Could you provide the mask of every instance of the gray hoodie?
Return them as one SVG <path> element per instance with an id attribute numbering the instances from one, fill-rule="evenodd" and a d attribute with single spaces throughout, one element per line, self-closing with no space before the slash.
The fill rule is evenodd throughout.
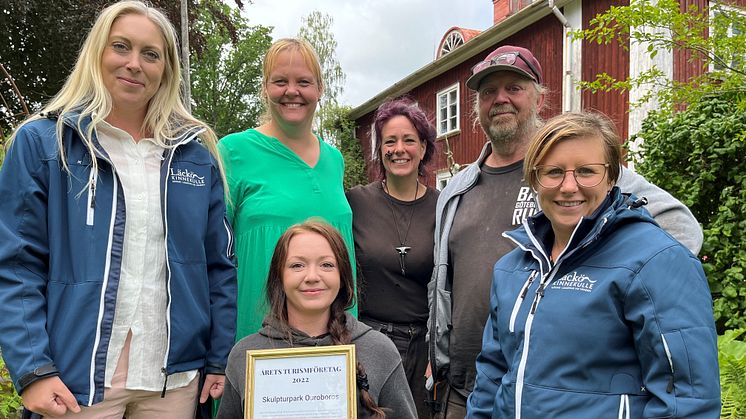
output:
<path id="1" fill-rule="evenodd" d="M 389 419 L 416 419 L 416 411 L 397 349 L 390 339 L 357 320 L 347 312 L 346 321 L 356 353 L 356 360 L 362 364 L 365 369 L 370 387 L 369 393 L 375 402 L 384 409 Z M 267 317 L 261 330 L 240 340 L 233 348 L 229 356 L 224 391 L 216 419 L 239 419 L 244 417 L 244 403 L 246 371 L 246 350 L 333 345 L 329 334 L 319 337 L 312 337 L 295 329 L 291 329 L 293 344 L 288 341 L 285 332 L 278 327 L 275 320 Z M 358 418 L 369 418 L 369 411 L 361 406 L 358 396 Z"/>
<path id="2" fill-rule="evenodd" d="M 450 364 L 450 339 L 452 302 L 448 276 L 449 256 L 449 235 L 461 196 L 468 192 L 477 182 L 480 174 L 480 168 L 491 150 L 490 143 L 486 142 L 476 162 L 454 176 L 439 196 L 436 208 L 435 243 L 434 252 L 434 268 L 431 280 L 428 285 L 429 316 L 428 327 L 429 357 L 434 377 L 440 378 L 444 377 Z M 689 209 L 666 191 L 650 183 L 643 176 L 623 167 L 616 185 L 624 192 L 645 198 L 649 201 L 645 207 L 661 227 L 696 255 L 700 250 L 703 239 L 703 234 L 698 222 Z M 489 313 L 485 313 L 485 322 Z"/>

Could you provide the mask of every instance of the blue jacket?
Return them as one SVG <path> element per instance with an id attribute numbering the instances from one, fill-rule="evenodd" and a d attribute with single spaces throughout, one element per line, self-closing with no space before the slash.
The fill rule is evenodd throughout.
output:
<path id="1" fill-rule="evenodd" d="M 496 263 L 491 293 L 491 312 L 484 331 L 482 350 L 477 359 L 477 376 L 475 388 L 468 400 L 468 418 L 717 418 L 721 409 L 716 341 L 711 298 L 706 278 L 699 262 L 686 248 L 657 226 L 647 212 L 641 208 L 642 201 L 622 194 L 616 186 L 594 215 L 583 218 L 576 228 L 567 247 L 552 265 L 548 257 L 553 239 L 550 223 L 543 213 L 530 217 L 519 229 L 503 234 L 519 246 Z"/>
<path id="2" fill-rule="evenodd" d="M 0 348 L 18 391 L 45 376 L 59 375 L 81 405 L 91 405 L 103 400 L 106 357 L 113 321 L 121 263 L 125 221 L 125 197 L 116 172 L 94 135 L 99 171 L 91 174 L 91 156 L 80 137 L 91 120 L 85 117 L 77 127 L 78 114 L 65 116 L 63 142 L 69 173 L 60 163 L 55 133 L 55 115 L 28 123 L 19 129 L 0 171 Z M 212 373 L 223 373 L 234 340 L 236 317 L 236 274 L 233 259 L 232 233 L 226 221 L 222 179 L 216 162 L 196 137 L 201 132 L 197 128 L 179 139 L 163 155 L 161 191 L 167 266 L 168 307 L 165 316 L 169 342 L 162 372 L 169 374 L 197 369 Z M 85 187 L 90 178 L 95 180 L 95 188 Z"/>

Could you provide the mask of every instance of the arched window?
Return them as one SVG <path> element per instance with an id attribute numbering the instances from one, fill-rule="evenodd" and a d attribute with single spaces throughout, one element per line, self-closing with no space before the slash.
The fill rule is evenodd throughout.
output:
<path id="1" fill-rule="evenodd" d="M 451 52 L 457 48 L 464 44 L 464 39 L 462 35 L 458 30 L 454 30 L 448 35 L 442 44 L 441 48 L 439 52 L 439 58 Z"/>

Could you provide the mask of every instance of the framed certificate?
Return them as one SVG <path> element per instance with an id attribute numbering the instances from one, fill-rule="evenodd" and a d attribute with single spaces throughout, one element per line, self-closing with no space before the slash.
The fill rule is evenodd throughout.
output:
<path id="1" fill-rule="evenodd" d="M 356 372 L 355 349 L 354 345 L 336 345 L 330 346 L 260 350 L 248 350 L 246 358 L 246 372 L 245 419 L 262 419 L 299 418 L 322 419 L 357 418 Z"/>

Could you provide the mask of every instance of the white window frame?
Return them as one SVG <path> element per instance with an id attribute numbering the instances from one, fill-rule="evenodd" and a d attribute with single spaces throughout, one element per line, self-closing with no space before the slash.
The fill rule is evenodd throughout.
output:
<path id="1" fill-rule="evenodd" d="M 441 192 L 450 181 L 452 177 L 451 172 L 447 169 L 436 172 L 436 189 Z"/>
<path id="2" fill-rule="evenodd" d="M 442 137 L 460 131 L 460 83 L 456 82 L 456 83 L 436 93 L 436 128 L 438 137 Z M 447 124 L 445 131 L 440 128 L 443 121 L 441 114 L 441 97 L 446 96 Z M 455 102 L 455 115 L 451 114 L 450 109 L 454 103 L 450 101 L 450 94 L 455 91 L 456 95 Z M 451 127 L 448 122 L 455 117 L 455 123 Z"/>
<path id="3" fill-rule="evenodd" d="M 719 1 L 709 1 L 708 5 L 709 9 L 709 13 L 710 23 L 714 20 L 716 8 L 727 10 L 741 15 L 746 20 L 746 10 L 742 8 L 730 5 L 726 3 Z M 709 71 L 713 71 L 718 69 L 715 64 L 715 63 L 711 61 L 709 67 Z M 728 29 L 727 37 L 733 37 L 733 28 L 731 25 Z M 736 57 L 730 57 L 732 66 L 732 61 L 736 59 Z M 711 35 L 713 31 L 711 25 L 709 29 Z M 746 57 L 741 57 L 742 60 L 746 58 Z"/>

